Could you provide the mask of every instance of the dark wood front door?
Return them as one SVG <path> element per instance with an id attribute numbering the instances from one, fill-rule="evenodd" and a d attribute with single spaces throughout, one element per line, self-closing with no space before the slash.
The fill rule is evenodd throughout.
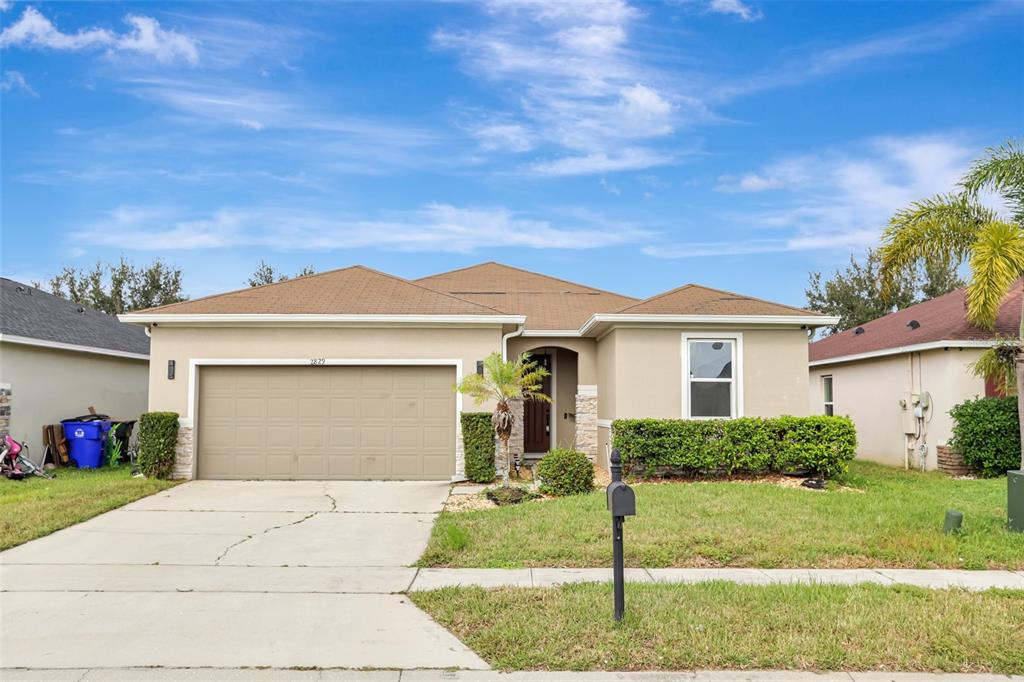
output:
<path id="1" fill-rule="evenodd" d="M 524 402 L 524 451 L 528 453 L 545 453 L 550 449 L 551 441 L 551 403 L 539 400 L 529 400 Z M 534 355 L 532 359 L 550 371 L 551 367 L 550 356 L 546 355 Z M 543 378 L 542 391 L 545 395 L 551 396 L 551 375 Z"/>

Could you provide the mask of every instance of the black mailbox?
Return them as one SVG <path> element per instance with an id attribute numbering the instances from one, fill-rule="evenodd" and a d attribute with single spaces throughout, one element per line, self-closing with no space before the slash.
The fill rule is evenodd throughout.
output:
<path id="1" fill-rule="evenodd" d="M 607 489 L 607 507 L 613 516 L 636 516 L 636 507 L 635 494 L 632 488 L 621 480 L 610 483 Z"/>

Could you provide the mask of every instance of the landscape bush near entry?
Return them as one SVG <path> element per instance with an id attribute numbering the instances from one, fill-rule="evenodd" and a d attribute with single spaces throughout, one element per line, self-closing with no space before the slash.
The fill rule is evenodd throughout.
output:
<path id="1" fill-rule="evenodd" d="M 141 415 L 139 422 L 139 443 L 138 463 L 142 473 L 151 478 L 169 478 L 174 465 L 179 423 L 179 414 L 174 412 L 148 412 Z"/>
<path id="2" fill-rule="evenodd" d="M 1021 461 L 1021 446 L 1017 396 L 1002 398 L 980 398 L 966 401 L 954 407 L 950 412 L 954 421 L 953 436 L 949 445 L 962 456 L 965 464 L 972 470 L 985 477 L 1003 476 L 1009 470 L 1018 468 Z"/>
<path id="3" fill-rule="evenodd" d="M 589 493 L 594 489 L 594 472 L 593 465 L 585 454 L 571 449 L 563 448 L 557 448 L 552 450 L 540 460 L 537 466 L 537 472 L 541 482 L 540 491 L 547 495 L 560 496 Z"/>
<path id="4" fill-rule="evenodd" d="M 491 483 L 494 479 L 496 474 L 495 463 L 495 432 L 491 422 L 491 412 L 462 412 L 461 417 L 461 424 L 465 457 L 465 474 L 468 480 L 478 483 Z"/>
<path id="5" fill-rule="evenodd" d="M 773 418 L 740 418 L 724 420 L 622 419 L 613 421 L 613 447 L 620 449 L 624 466 L 632 473 L 648 475 L 667 472 L 688 475 L 805 471 L 827 477 L 845 473 L 856 452 L 856 429 L 851 419 L 838 416 L 784 417 Z"/>

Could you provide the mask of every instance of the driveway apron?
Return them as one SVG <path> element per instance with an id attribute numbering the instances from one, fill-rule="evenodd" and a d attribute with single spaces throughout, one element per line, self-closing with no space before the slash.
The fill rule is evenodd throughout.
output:
<path id="1" fill-rule="evenodd" d="M 255 667 L 296 668 L 487 668 L 481 659 L 402 596 L 416 575 L 412 564 L 425 548 L 432 524 L 448 492 L 448 484 L 433 482 L 232 482 L 195 481 L 173 488 L 0 554 L 0 668 Z"/>

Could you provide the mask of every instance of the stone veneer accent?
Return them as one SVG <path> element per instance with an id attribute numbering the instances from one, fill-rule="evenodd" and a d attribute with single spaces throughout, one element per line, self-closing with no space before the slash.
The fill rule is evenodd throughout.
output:
<path id="1" fill-rule="evenodd" d="M 12 393 L 10 384 L 0 384 L 0 437 L 9 435 L 12 403 Z"/>
<path id="2" fill-rule="evenodd" d="M 512 432 L 509 442 L 509 466 L 511 471 L 517 457 L 521 463 L 524 458 L 524 440 L 525 436 L 524 423 L 524 401 L 519 399 L 509 401 L 514 419 Z"/>
<path id="3" fill-rule="evenodd" d="M 176 449 L 175 450 L 175 462 L 171 477 L 180 480 L 191 480 L 193 477 L 194 443 L 193 428 L 186 426 L 179 426 Z"/>
<path id="4" fill-rule="evenodd" d="M 455 435 L 456 441 L 455 468 L 453 476 L 453 480 L 466 480 L 465 473 L 465 463 L 464 442 L 461 421 L 461 414 L 457 414 L 458 422 Z"/>
<path id="5" fill-rule="evenodd" d="M 584 453 L 593 461 L 597 462 L 598 446 L 598 398 L 596 385 L 579 385 L 577 389 L 576 402 L 576 419 L 575 444 L 576 450 Z"/>

